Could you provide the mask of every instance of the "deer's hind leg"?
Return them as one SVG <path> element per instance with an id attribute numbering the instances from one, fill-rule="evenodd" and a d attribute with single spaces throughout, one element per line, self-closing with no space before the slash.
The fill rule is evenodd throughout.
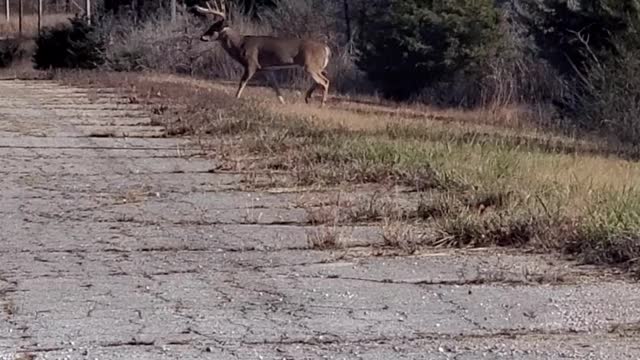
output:
<path id="1" fill-rule="evenodd" d="M 306 93 L 305 98 L 305 103 L 307 103 L 308 104 L 311 97 L 313 93 L 319 86 L 314 79 L 314 82 Z"/>
<path id="2" fill-rule="evenodd" d="M 320 75 L 325 81 L 324 91 L 322 101 L 322 106 L 324 106 L 326 102 L 328 95 L 329 88 L 330 82 L 327 76 L 325 71 L 323 71 Z"/>
<path id="3" fill-rule="evenodd" d="M 327 77 L 320 72 L 312 71 L 308 69 L 307 70 L 311 76 L 315 83 L 307 92 L 305 100 L 307 103 L 313 92 L 317 87 L 322 87 L 324 90 L 322 102 L 321 107 L 325 105 L 328 93 L 329 85 L 329 81 Z"/>
<path id="4" fill-rule="evenodd" d="M 266 75 L 279 100 L 281 104 L 285 104 L 285 101 L 281 93 L 274 75 L 272 71 L 267 71 Z"/>

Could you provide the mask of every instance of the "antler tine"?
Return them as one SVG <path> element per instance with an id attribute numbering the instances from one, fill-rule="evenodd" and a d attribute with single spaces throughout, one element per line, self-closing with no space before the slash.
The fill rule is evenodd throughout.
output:
<path id="1" fill-rule="evenodd" d="M 215 0 L 215 2 L 214 3 L 217 11 L 227 14 L 226 13 L 223 3 L 219 0 Z"/>
<path id="2" fill-rule="evenodd" d="M 226 2 L 222 0 L 218 0 L 220 1 L 221 11 L 226 14 L 227 14 L 226 3 Z"/>
<path id="3" fill-rule="evenodd" d="M 215 10 L 218 14 L 220 16 L 224 18 L 228 18 L 227 17 L 226 9 L 222 0 L 214 0 Z"/>
<path id="4" fill-rule="evenodd" d="M 200 6 L 196 5 L 194 6 L 195 10 L 203 14 L 207 14 L 219 16 L 223 18 L 226 18 L 226 13 L 219 8 L 218 4 L 214 2 L 214 4 L 215 8 L 211 6 L 210 2 L 206 0 L 205 4 L 206 4 L 207 8 L 204 8 Z"/>

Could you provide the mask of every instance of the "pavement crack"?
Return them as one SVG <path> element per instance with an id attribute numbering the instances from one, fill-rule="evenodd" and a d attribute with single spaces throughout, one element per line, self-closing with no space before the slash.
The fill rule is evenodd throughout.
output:
<path id="1" fill-rule="evenodd" d="M 408 280 L 380 279 L 353 277 L 333 275 L 300 275 L 295 277 L 323 279 L 335 279 L 367 282 L 383 284 L 399 284 L 406 285 L 429 286 L 462 286 L 485 285 L 525 286 L 531 286 L 538 285 L 540 284 L 532 281 L 517 279 L 497 279 L 483 278 L 465 279 L 435 280 L 426 279 L 418 280 Z M 316 263 L 324 263 L 322 260 Z"/>
<path id="2" fill-rule="evenodd" d="M 433 332 L 416 332 L 412 335 L 404 336 L 377 336 L 348 338 L 335 335 L 320 335 L 300 337 L 272 339 L 265 339 L 261 341 L 242 341 L 241 344 L 245 346 L 270 345 L 290 345 L 317 346 L 338 344 L 339 345 L 366 345 L 386 343 L 405 343 L 416 342 L 424 340 L 442 341 L 446 340 L 457 341 L 467 341 L 473 339 L 484 339 L 497 340 L 526 338 L 539 339 L 558 337 L 579 337 L 587 335 L 597 335 L 589 331 L 569 328 L 567 329 L 550 330 L 538 329 L 502 329 L 494 331 L 487 331 L 467 333 L 452 334 Z M 616 334 L 611 334 L 607 330 L 599 335 L 602 336 L 619 336 Z"/>
<path id="3" fill-rule="evenodd" d="M 118 341 L 102 343 L 98 346 L 100 347 L 107 348 L 120 347 L 143 346 L 155 346 L 156 342 L 153 340 L 146 341 L 134 339 L 127 341 Z"/>
<path id="4" fill-rule="evenodd" d="M 199 269 L 189 269 L 185 270 L 166 271 L 150 273 L 145 274 L 145 275 L 150 277 L 161 276 L 180 275 L 185 274 L 192 274 L 201 272 L 201 270 Z"/>
<path id="5" fill-rule="evenodd" d="M 242 221 L 227 221 L 205 220 L 183 220 L 173 221 L 169 219 L 156 220 L 138 219 L 130 215 L 121 214 L 119 218 L 101 218 L 90 214 L 79 216 L 62 216 L 61 214 L 41 213 L 34 213 L 30 215 L 50 220 L 55 220 L 59 222 L 87 222 L 91 216 L 91 221 L 98 223 L 125 223 L 143 226 L 165 226 L 168 224 L 176 226 L 222 226 L 226 225 L 243 226 L 253 226 L 257 225 L 264 226 L 292 226 L 305 227 L 314 225 L 306 221 L 290 220 L 259 221 L 250 221 L 246 222 Z M 98 210 L 104 207 L 112 206 L 115 204 L 103 204 L 90 209 L 84 209 L 88 211 Z M 32 219 L 24 219 L 31 222 L 45 224 L 48 222 L 39 222 Z"/>

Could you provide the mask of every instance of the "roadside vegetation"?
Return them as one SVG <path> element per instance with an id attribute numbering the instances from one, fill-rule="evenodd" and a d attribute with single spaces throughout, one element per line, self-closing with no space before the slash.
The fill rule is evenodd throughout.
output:
<path id="1" fill-rule="evenodd" d="M 259 186 L 286 187 L 355 187 L 375 184 L 385 194 L 384 198 L 334 204 L 326 209 L 317 209 L 310 222 L 329 226 L 322 233 L 314 234 L 312 242 L 323 248 L 335 243 L 335 226 L 356 223 L 378 224 L 383 228 L 387 245 L 395 244 L 412 253 L 417 246 L 466 247 L 513 246 L 538 251 L 558 251 L 593 264 L 608 264 L 632 268 L 640 254 L 640 194 L 635 188 L 640 172 L 636 148 L 622 144 L 609 144 L 598 138 L 589 139 L 564 136 L 538 130 L 490 125 L 491 119 L 468 122 L 453 119 L 428 121 L 395 113 L 381 115 L 377 107 L 365 107 L 346 101 L 304 117 L 296 114 L 300 101 L 284 106 L 265 96 L 270 94 L 268 89 L 249 89 L 250 98 L 239 102 L 231 97 L 235 84 L 224 85 L 164 76 L 120 74 L 95 75 L 63 73 L 62 80 L 78 85 L 117 86 L 135 90 L 135 101 L 146 104 L 170 133 L 193 136 L 225 170 L 239 171 L 275 180 Z M 412 200 L 407 204 L 395 200 L 394 192 Z M 361 122 L 363 117 L 371 122 L 365 127 Z M 276 178 L 271 174 L 286 174 Z"/>
<path id="2" fill-rule="evenodd" d="M 313 223 L 326 225 L 326 231 L 312 236 L 312 247 L 341 247 L 336 225 L 360 223 L 377 224 L 383 229 L 384 245 L 412 253 L 420 246 L 461 247 L 512 246 L 541 251 L 557 251 L 592 264 L 610 264 L 633 270 L 640 256 L 640 195 L 638 190 L 640 146 L 638 58 L 640 47 L 636 34 L 640 9 L 634 1 L 608 0 L 568 2 L 524 0 L 505 2 L 457 0 L 433 3 L 413 0 L 299 0 L 254 1 L 231 2 L 230 15 L 234 27 L 242 33 L 308 36 L 327 41 L 334 54 L 329 69 L 334 97 L 325 109 L 301 103 L 299 92 L 309 85 L 299 70 L 280 73 L 277 80 L 287 88 L 288 105 L 278 105 L 271 89 L 249 88 L 247 98 L 239 102 L 231 97 L 241 70 L 219 46 L 201 43 L 197 38 L 210 23 L 188 12 L 189 1 L 171 24 L 166 8 L 146 1 L 143 9 L 130 9 L 114 0 L 106 4 L 91 26 L 76 18 L 66 28 L 48 28 L 40 37 L 34 58 L 37 69 L 97 68 L 99 72 L 57 72 L 58 79 L 85 86 L 111 86 L 130 89 L 129 99 L 146 105 L 171 136 L 192 136 L 223 168 L 266 178 L 258 186 L 319 187 L 379 187 L 380 191 L 403 196 L 334 205 L 309 215 Z"/>

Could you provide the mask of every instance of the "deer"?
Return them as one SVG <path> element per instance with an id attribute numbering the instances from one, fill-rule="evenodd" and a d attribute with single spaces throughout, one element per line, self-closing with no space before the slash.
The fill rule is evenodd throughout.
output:
<path id="1" fill-rule="evenodd" d="M 230 25 L 228 21 L 225 3 L 220 0 L 216 0 L 213 7 L 208 0 L 206 4 L 207 8 L 196 5 L 192 8 L 198 13 L 208 17 L 214 17 L 215 21 L 200 37 L 202 42 L 218 41 L 229 56 L 243 66 L 244 70 L 236 94 L 236 99 L 240 98 L 249 80 L 258 72 L 264 72 L 279 101 L 284 104 L 284 99 L 279 89 L 273 74 L 274 70 L 286 69 L 300 67 L 308 73 L 314 82 L 305 95 L 305 103 L 308 103 L 316 89 L 320 88 L 324 90 L 320 107 L 324 107 L 328 94 L 330 81 L 325 70 L 330 61 L 331 50 L 325 43 L 315 40 L 291 37 L 244 35 L 234 30 Z"/>

